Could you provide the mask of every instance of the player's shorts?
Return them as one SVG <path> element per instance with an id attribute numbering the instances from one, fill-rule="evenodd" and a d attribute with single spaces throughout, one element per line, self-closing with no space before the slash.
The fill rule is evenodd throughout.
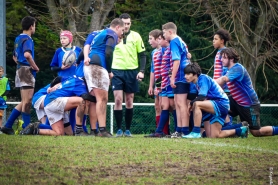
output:
<path id="1" fill-rule="evenodd" d="M 260 121 L 260 104 L 254 105 L 253 105 L 250 107 L 245 107 L 238 104 L 232 97 L 233 96 L 229 96 L 230 104 L 230 108 L 229 115 L 233 116 L 231 117 L 239 116 L 241 121 L 247 121 L 251 130 L 258 130 L 261 128 Z"/>
<path id="2" fill-rule="evenodd" d="M 87 66 L 85 64 L 84 67 L 84 77 L 85 77 L 89 93 L 90 92 L 91 92 L 93 88 L 101 89 L 107 91 L 108 91 L 109 87 L 110 81 L 108 73 L 106 69 L 100 66 L 91 64 Z"/>
<path id="3" fill-rule="evenodd" d="M 35 78 L 36 72 L 29 66 L 21 66 L 16 70 L 15 85 L 17 87 L 27 87 L 25 86 L 31 87 L 35 87 Z"/>
<path id="4" fill-rule="evenodd" d="M 58 98 L 57 98 L 45 106 L 44 108 L 50 124 L 50 126 L 55 123 L 59 121 L 64 118 L 64 116 L 65 110 L 64 110 L 69 97 L 60 97 Z"/>
<path id="5" fill-rule="evenodd" d="M 35 111 L 36 109 L 36 115 L 37 113 L 38 120 L 40 120 L 46 115 L 45 110 L 40 108 L 40 105 L 43 103 L 46 96 L 47 95 L 44 95 L 39 98 L 38 99 L 34 104 L 34 106 L 33 104 Z"/>
<path id="6" fill-rule="evenodd" d="M 134 93 L 139 92 L 139 87 L 137 77 L 138 72 L 135 68 L 135 70 L 122 70 L 112 69 L 113 76 L 112 81 L 112 90 L 122 90 L 127 93 Z"/>
<path id="7" fill-rule="evenodd" d="M 228 114 L 229 107 L 225 106 L 222 102 L 215 100 L 210 100 L 213 106 L 215 114 L 208 113 L 206 112 L 202 112 L 202 121 L 210 121 L 210 124 L 212 124 L 216 122 L 220 123 L 223 126 L 225 122 L 225 119 Z"/>
<path id="8" fill-rule="evenodd" d="M 190 85 L 189 83 L 177 82 L 176 84 L 175 82 L 176 88 L 173 88 L 173 93 L 176 94 L 188 94 L 190 91 Z"/>
<path id="9" fill-rule="evenodd" d="M 187 99 L 192 101 L 193 100 L 197 97 L 198 94 L 196 93 L 190 93 L 187 95 Z"/>
<path id="10" fill-rule="evenodd" d="M 169 84 L 166 88 L 162 89 L 160 93 L 159 92 L 159 96 L 163 97 L 174 98 L 173 90 L 171 86 Z"/>

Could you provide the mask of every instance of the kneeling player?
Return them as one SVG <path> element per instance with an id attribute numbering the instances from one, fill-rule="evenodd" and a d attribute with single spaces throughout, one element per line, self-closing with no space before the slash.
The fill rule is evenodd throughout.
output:
<path id="1" fill-rule="evenodd" d="M 210 120 L 210 125 L 205 124 L 205 129 L 207 132 L 207 136 L 213 138 L 223 138 L 236 135 L 243 137 L 247 137 L 248 131 L 248 127 L 243 127 L 231 130 L 220 130 L 224 124 L 225 119 L 228 113 L 229 107 L 229 100 L 227 96 L 219 85 L 210 77 L 201 73 L 201 67 L 196 63 L 191 63 L 193 64 L 188 64 L 184 70 L 186 81 L 195 83 L 198 91 L 198 95 L 195 99 L 190 102 L 189 106 L 189 110 L 193 110 L 194 122 L 194 127 L 191 133 L 181 137 L 186 138 L 201 138 L 200 129 L 202 118 L 204 122 Z"/>

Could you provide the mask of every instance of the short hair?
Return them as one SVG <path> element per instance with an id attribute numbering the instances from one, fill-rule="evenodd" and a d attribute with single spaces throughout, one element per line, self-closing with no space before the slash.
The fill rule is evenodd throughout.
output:
<path id="1" fill-rule="evenodd" d="M 27 16 L 23 18 L 21 22 L 22 28 L 24 30 L 29 30 L 29 28 L 33 25 L 35 25 L 33 24 L 37 21 L 36 20 L 35 18 L 30 16 Z"/>
<path id="2" fill-rule="evenodd" d="M 124 27 L 124 23 L 120 18 L 116 18 L 112 20 L 110 24 L 110 27 L 115 28 L 117 26 Z"/>
<path id="3" fill-rule="evenodd" d="M 4 67 L 2 66 L 0 66 L 0 70 L 3 70 L 4 72 Z"/>
<path id="4" fill-rule="evenodd" d="M 171 29 L 175 31 L 176 33 L 177 31 L 177 27 L 173 22 L 169 22 L 163 25 L 162 26 L 162 30 L 167 29 L 165 30 Z"/>
<path id="5" fill-rule="evenodd" d="M 122 14 L 118 17 L 121 19 L 129 19 L 130 18 L 131 20 L 131 16 L 129 14 L 125 13 Z"/>
<path id="6" fill-rule="evenodd" d="M 184 69 L 184 74 L 188 74 L 192 73 L 193 75 L 197 75 L 199 77 L 202 72 L 202 71 L 199 65 L 197 64 L 199 63 L 193 62 L 195 63 L 191 63 L 187 65 Z"/>
<path id="7" fill-rule="evenodd" d="M 236 50 L 231 47 L 226 47 L 228 48 L 224 48 L 220 53 L 220 56 L 223 56 L 224 54 L 226 55 L 228 59 L 234 59 L 234 63 L 236 63 L 240 60 L 240 56 L 238 54 Z"/>
<path id="8" fill-rule="evenodd" d="M 156 40 L 159 36 L 163 36 L 163 32 L 161 30 L 157 29 L 154 30 L 153 29 L 150 33 L 149 31 L 149 35 L 154 37 Z"/>
<path id="9" fill-rule="evenodd" d="M 218 35 L 219 35 L 220 39 L 223 39 L 224 40 L 224 44 L 226 44 L 226 42 L 231 40 L 231 37 L 229 31 L 224 29 L 219 29 L 219 30 L 215 32 L 213 36 Z"/>

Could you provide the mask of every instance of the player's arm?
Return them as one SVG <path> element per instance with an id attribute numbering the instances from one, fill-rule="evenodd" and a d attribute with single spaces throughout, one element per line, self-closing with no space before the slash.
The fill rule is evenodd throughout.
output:
<path id="1" fill-rule="evenodd" d="M 105 56 L 106 68 L 109 74 L 110 72 L 111 74 L 111 69 L 113 58 L 114 45 L 115 41 L 113 37 L 109 36 L 107 39 L 105 51 Z"/>
<path id="2" fill-rule="evenodd" d="M 228 77 L 227 76 L 223 76 L 217 79 L 215 79 L 216 82 L 221 86 L 222 86 L 226 83 L 230 81 Z"/>
<path id="3" fill-rule="evenodd" d="M 140 69 L 139 73 L 140 71 L 143 75 L 144 74 L 146 63 L 146 56 L 145 51 L 140 52 L 138 55 L 139 55 Z"/>
<path id="4" fill-rule="evenodd" d="M 90 45 L 88 44 L 87 43 L 84 47 L 83 51 L 84 53 L 84 62 L 86 65 L 89 64 L 90 61 L 89 54 Z"/>
<path id="5" fill-rule="evenodd" d="M 79 65 L 80 64 L 83 59 L 84 61 L 84 53 L 85 52 L 81 51 L 78 56 L 77 61 L 76 59 L 76 64 Z"/>
<path id="6" fill-rule="evenodd" d="M 24 56 L 34 71 L 35 70 L 37 72 L 39 72 L 39 68 L 38 67 L 35 63 L 31 54 L 30 51 L 25 51 L 24 54 Z"/>

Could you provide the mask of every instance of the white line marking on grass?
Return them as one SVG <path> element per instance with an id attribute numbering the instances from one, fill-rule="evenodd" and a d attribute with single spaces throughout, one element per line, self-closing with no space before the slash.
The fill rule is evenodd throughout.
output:
<path id="1" fill-rule="evenodd" d="M 212 146 L 227 147 L 237 148 L 250 150 L 255 151 L 265 152 L 270 153 L 278 154 L 278 151 L 276 150 L 270 150 L 261 148 L 257 147 L 259 148 L 255 148 L 248 146 L 241 146 L 233 144 L 219 143 L 213 143 L 198 141 L 193 141 L 190 143 L 197 144 L 208 145 Z"/>

